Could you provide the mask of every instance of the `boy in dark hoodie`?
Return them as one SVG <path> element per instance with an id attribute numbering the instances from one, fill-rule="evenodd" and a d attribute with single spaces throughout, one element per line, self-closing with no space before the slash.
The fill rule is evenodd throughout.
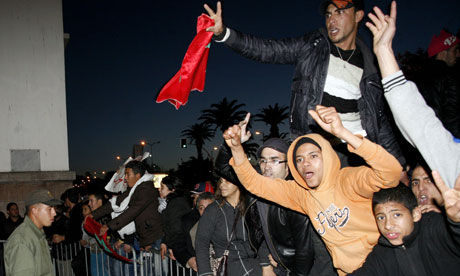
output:
<path id="1" fill-rule="evenodd" d="M 460 176 L 458 179 L 454 189 L 447 188 L 438 175 L 434 174 L 436 184 L 442 192 L 442 196 L 445 202 L 446 215 L 435 212 L 421 213 L 421 209 L 417 205 L 417 201 L 411 190 L 402 184 L 394 188 L 382 190 L 374 194 L 372 203 L 375 217 L 380 233 L 379 243 L 368 256 L 362 267 L 350 275 L 433 275 L 459 275 L 460 269 Z"/>

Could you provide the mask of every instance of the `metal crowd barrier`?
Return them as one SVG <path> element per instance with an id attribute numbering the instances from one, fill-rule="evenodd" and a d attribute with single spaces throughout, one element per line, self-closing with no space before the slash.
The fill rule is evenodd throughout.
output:
<path id="1" fill-rule="evenodd" d="M 56 276 L 151 276 L 191 276 L 198 275 L 191 269 L 182 267 L 179 263 L 168 258 L 161 260 L 160 252 L 156 250 L 145 252 L 134 251 L 133 247 L 129 253 L 119 249 L 117 253 L 133 260 L 136 265 L 120 261 L 110 256 L 98 247 L 88 248 L 82 246 L 78 243 L 72 244 L 61 244 L 51 246 L 50 251 L 51 254 Z M 0 241 L 1 244 L 7 241 Z M 1 260 L 3 264 L 3 254 Z"/>

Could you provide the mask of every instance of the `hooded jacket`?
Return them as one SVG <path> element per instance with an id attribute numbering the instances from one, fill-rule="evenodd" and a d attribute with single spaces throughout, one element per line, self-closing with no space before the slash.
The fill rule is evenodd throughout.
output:
<path id="1" fill-rule="evenodd" d="M 298 137 L 291 145 L 287 154 L 289 167 L 294 180 L 271 179 L 258 174 L 247 161 L 236 167 L 232 158 L 230 161 L 240 181 L 250 192 L 286 207 L 308 215 L 314 227 L 325 243 L 332 257 L 334 265 L 340 274 L 350 273 L 362 265 L 366 257 L 378 240 L 379 234 L 372 212 L 371 203 L 373 193 L 383 188 L 395 187 L 398 183 L 402 169 L 397 159 L 378 145 L 364 138 L 361 147 L 354 149 L 348 145 L 349 151 L 362 157 L 370 167 L 365 166 L 340 168 L 340 160 L 328 141 L 316 133 Z M 297 142 L 303 137 L 308 137 L 314 140 L 321 148 L 323 167 L 323 174 L 321 182 L 318 187 L 311 190 L 294 165 L 294 152 Z"/>

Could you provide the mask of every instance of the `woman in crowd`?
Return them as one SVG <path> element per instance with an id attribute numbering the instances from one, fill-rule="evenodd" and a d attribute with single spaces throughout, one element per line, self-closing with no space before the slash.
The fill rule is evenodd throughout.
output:
<path id="1" fill-rule="evenodd" d="M 196 240 L 196 255 L 198 267 L 198 275 L 213 275 L 213 270 L 211 264 L 209 249 L 212 243 L 216 255 L 211 258 L 219 258 L 223 256 L 225 250 L 228 249 L 228 254 L 227 269 L 228 275 L 262 275 L 261 267 L 255 253 L 251 248 L 243 221 L 244 220 L 245 200 L 244 189 L 230 182 L 223 178 L 218 181 L 216 196 L 216 201 L 210 204 L 206 209 L 198 224 Z"/>
<path id="2" fill-rule="evenodd" d="M 191 209 L 188 199 L 183 194 L 181 188 L 182 184 L 179 179 L 173 176 L 165 176 L 162 180 L 159 192 L 161 199 L 158 211 L 162 214 L 164 238 L 161 245 L 162 255 L 166 253 L 166 247 L 170 249 L 170 254 L 174 255 L 174 250 L 183 247 L 185 242 L 186 236 L 182 229 L 182 224 L 181 220 L 182 216 L 188 213 Z"/>

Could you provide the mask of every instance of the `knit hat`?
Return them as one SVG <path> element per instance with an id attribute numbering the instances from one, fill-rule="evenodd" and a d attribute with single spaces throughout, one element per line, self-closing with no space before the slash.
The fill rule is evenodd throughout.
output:
<path id="1" fill-rule="evenodd" d="M 309 137 L 304 137 L 300 138 L 295 145 L 293 152 L 293 160 L 297 159 L 296 158 L 296 154 L 299 147 L 304 144 L 308 143 L 312 144 L 316 146 L 321 150 L 321 147 L 316 141 Z M 294 165 L 297 170 L 297 165 L 294 161 Z"/>
<path id="2" fill-rule="evenodd" d="M 264 148 L 270 148 L 282 153 L 286 154 L 288 150 L 289 146 L 289 145 L 287 142 L 280 138 L 271 138 L 267 140 L 266 140 L 262 146 L 257 150 L 256 156 L 259 158 L 261 157 L 261 154 Z"/>
<path id="3" fill-rule="evenodd" d="M 439 35 L 439 36 L 434 35 L 432 38 L 428 48 L 428 56 L 431 57 L 458 44 L 459 43 L 459 39 L 455 36 L 443 30 L 442 29 Z"/>

